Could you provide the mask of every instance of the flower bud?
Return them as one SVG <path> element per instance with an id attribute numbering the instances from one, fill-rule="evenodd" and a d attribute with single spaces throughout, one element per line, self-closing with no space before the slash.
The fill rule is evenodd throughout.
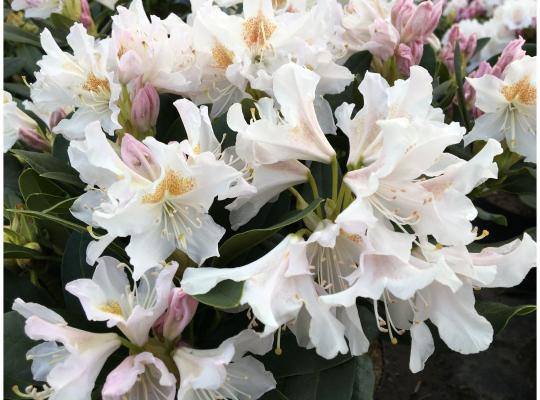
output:
<path id="1" fill-rule="evenodd" d="M 122 159 L 126 165 L 139 174 L 152 181 L 158 178 L 160 173 L 160 167 L 154 160 L 150 149 L 127 132 L 122 139 L 120 150 L 120 154 Z"/>
<path id="2" fill-rule="evenodd" d="M 394 26 L 387 21 L 381 18 L 377 18 L 369 27 L 370 36 L 370 40 L 366 46 L 373 55 L 378 57 L 383 61 L 387 60 L 388 58 L 392 56 L 399 40 L 399 33 Z"/>
<path id="3" fill-rule="evenodd" d="M 454 70 L 454 54 L 455 44 L 459 42 L 459 46 L 465 65 L 473 55 L 476 49 L 477 41 L 477 37 L 475 33 L 469 36 L 466 36 L 462 34 L 458 25 L 453 25 L 448 36 L 448 40 L 441 52 L 441 57 L 450 72 Z"/>
<path id="4" fill-rule="evenodd" d="M 80 0 L 80 6 L 81 12 L 79 20 L 87 30 L 89 29 L 93 26 L 93 22 L 88 1 L 89 0 Z"/>
<path id="5" fill-rule="evenodd" d="M 418 5 L 414 4 L 413 0 L 398 0 L 391 9 L 391 17 L 392 23 L 399 32 L 401 37 L 400 42 L 408 44 L 414 41 L 420 41 L 425 42 L 427 37 L 432 34 L 438 24 L 442 12 L 443 2 L 439 2 L 434 4 L 430 1 L 423 2 Z"/>
<path id="6" fill-rule="evenodd" d="M 159 112 L 160 104 L 159 96 L 155 88 L 151 84 L 147 83 L 141 87 L 137 88 L 132 102 L 131 115 L 131 122 L 138 131 L 142 133 L 147 131 L 156 125 Z"/>
<path id="7" fill-rule="evenodd" d="M 398 68 L 400 72 L 403 76 L 409 76 L 410 70 L 411 65 L 418 65 L 421 59 L 423 52 L 423 43 L 420 41 L 414 41 L 408 45 L 401 43 L 398 47 L 396 53 L 396 57 Z"/>
<path id="8" fill-rule="evenodd" d="M 174 288 L 171 293 L 167 310 L 156 322 L 153 328 L 157 335 L 172 341 L 179 337 L 185 328 L 189 323 L 193 317 L 196 311 L 198 305 L 198 301 L 184 292 L 181 288 Z"/>
<path id="9" fill-rule="evenodd" d="M 63 120 L 67 116 L 66 112 L 62 109 L 61 108 L 50 114 L 48 125 L 51 130 L 59 124 L 61 120 Z"/>
<path id="10" fill-rule="evenodd" d="M 522 48 L 525 41 L 521 36 L 517 39 L 513 40 L 505 47 L 496 63 L 492 69 L 491 74 L 501 79 L 501 77 L 509 64 L 524 57 L 526 53 Z"/>
<path id="11" fill-rule="evenodd" d="M 32 128 L 19 128 L 19 137 L 21 141 L 30 147 L 36 150 L 42 151 L 49 148 L 49 143 Z"/>
<path id="12" fill-rule="evenodd" d="M 484 15 L 487 11 L 483 3 L 483 0 L 472 0 L 468 5 L 459 9 L 456 16 L 456 21 L 467 19 L 473 19 Z"/>

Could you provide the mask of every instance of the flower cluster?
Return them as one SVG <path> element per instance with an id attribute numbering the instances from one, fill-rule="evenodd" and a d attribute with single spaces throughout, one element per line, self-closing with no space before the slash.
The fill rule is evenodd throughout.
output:
<path id="1" fill-rule="evenodd" d="M 4 151 L 23 157 L 29 149 L 56 157 L 57 143 L 64 142 L 70 172 L 40 171 L 36 179 L 50 179 L 72 197 L 36 210 L 28 202 L 13 213 L 60 220 L 58 209 L 70 207 L 66 225 L 86 232 L 92 237 L 84 251 L 88 272 L 64 285 L 68 296 L 77 296 L 88 321 L 106 322 L 106 334 L 75 328 L 63 313 L 17 298 L 12 308 L 26 319 L 24 331 L 31 340 L 42 341 L 26 353 L 34 379 L 43 385 L 15 391 L 24 399 L 89 400 L 102 374 L 100 397 L 107 400 L 126 399 L 257 399 L 278 385 L 261 360 L 273 347 L 282 358 L 281 336 L 290 330 L 299 345 L 329 360 L 341 354 L 360 356 L 370 349 L 366 326 L 371 322 L 396 345 L 402 335 L 410 336 L 410 371 L 420 372 L 434 351 L 434 334 L 456 353 L 469 354 L 486 350 L 494 338 L 493 326 L 476 310 L 474 289 L 517 286 L 535 265 L 536 243 L 528 233 L 503 245 L 482 245 L 489 232 L 482 227 L 477 200 L 495 193 L 517 167 L 536 171 L 536 56 L 527 55 L 525 39 L 536 26 L 536 1 L 336 0 L 300 1 L 292 0 L 192 1 L 189 14 L 148 15 L 141 0 L 118 6 L 106 25 L 95 12 L 114 8 L 115 2 L 13 0 L 11 7 L 38 22 L 58 15 L 72 22 L 66 38 L 46 24 L 39 36 L 43 53 L 29 87 L 29 99 L 21 103 L 4 91 Z M 246 314 L 241 326 L 217 346 L 201 345 L 194 333 L 201 308 Z M 261 226 L 261 213 L 284 198 L 289 214 Z M 12 223 L 19 245 L 30 238 Z M 360 317 L 359 308 L 369 304 L 371 319 Z"/>

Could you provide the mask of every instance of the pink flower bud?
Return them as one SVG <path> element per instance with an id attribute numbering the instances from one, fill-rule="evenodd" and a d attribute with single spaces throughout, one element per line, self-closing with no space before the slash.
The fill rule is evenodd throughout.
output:
<path id="1" fill-rule="evenodd" d="M 467 19 L 472 19 L 477 18 L 484 15 L 487 11 L 483 3 L 483 0 L 472 0 L 468 5 L 458 10 L 456 16 L 456 21 Z"/>
<path id="2" fill-rule="evenodd" d="M 439 2 L 434 4 L 430 1 L 425 1 L 416 6 L 412 0 L 398 0 L 391 9 L 391 19 L 393 24 L 399 32 L 401 37 L 400 42 L 407 44 L 414 41 L 421 41 L 425 43 L 427 36 L 431 35 L 437 26 L 442 12 L 443 2 Z"/>
<path id="3" fill-rule="evenodd" d="M 394 54 L 394 51 L 399 41 L 399 33 L 393 25 L 387 21 L 381 18 L 377 18 L 369 27 L 370 36 L 370 40 L 367 44 L 367 49 L 374 55 L 378 57 L 383 61 L 386 60 Z"/>
<path id="4" fill-rule="evenodd" d="M 524 57 L 527 53 L 521 48 L 526 41 L 521 37 L 512 41 L 505 47 L 501 54 L 501 55 L 490 73 L 495 76 L 500 78 L 503 74 L 509 64 Z"/>
<path id="5" fill-rule="evenodd" d="M 171 293 L 169 300 L 169 305 L 167 311 L 155 322 L 153 329 L 157 335 L 172 341 L 178 338 L 194 316 L 198 305 L 198 301 L 188 295 L 180 288 L 174 288 Z"/>
<path id="6" fill-rule="evenodd" d="M 160 169 L 159 165 L 155 163 L 150 149 L 127 132 L 122 139 L 120 150 L 120 154 L 122 159 L 126 165 L 139 174 L 152 181 L 158 178 L 160 173 Z"/>
<path id="7" fill-rule="evenodd" d="M 156 125 L 159 112 L 160 104 L 159 96 L 155 88 L 151 84 L 147 83 L 140 87 L 136 88 L 135 95 L 132 102 L 131 117 L 131 121 L 137 130 L 142 133 L 147 131 Z"/>
<path id="8" fill-rule="evenodd" d="M 465 65 L 476 50 L 477 38 L 475 33 L 469 36 L 466 36 L 462 34 L 458 25 L 453 25 L 448 36 L 448 41 L 441 51 L 441 58 L 451 73 L 454 69 L 454 52 L 455 44 L 459 42 L 459 46 Z"/>
<path id="9" fill-rule="evenodd" d="M 51 114 L 49 118 L 49 124 L 48 122 L 49 127 L 51 130 L 62 120 L 67 116 L 66 112 L 62 109 L 58 109 L 52 113 Z"/>
<path id="10" fill-rule="evenodd" d="M 19 128 L 19 137 L 23 143 L 36 150 L 42 151 L 48 149 L 49 145 L 47 141 L 37 133 L 34 129 L 30 128 Z"/>
<path id="11" fill-rule="evenodd" d="M 398 47 L 396 53 L 396 57 L 398 68 L 401 74 L 405 76 L 409 76 L 410 70 L 411 65 L 418 65 L 422 57 L 423 51 L 423 43 L 420 41 L 414 41 L 408 45 L 401 43 Z"/>
<path id="12" fill-rule="evenodd" d="M 88 1 L 89 0 L 80 0 L 81 13 L 80 17 L 80 21 L 86 29 L 89 29 L 93 24 L 93 22 Z"/>

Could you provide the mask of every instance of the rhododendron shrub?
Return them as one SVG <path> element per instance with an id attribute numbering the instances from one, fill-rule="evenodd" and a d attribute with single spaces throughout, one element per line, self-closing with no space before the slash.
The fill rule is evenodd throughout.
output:
<path id="1" fill-rule="evenodd" d="M 536 265 L 535 216 L 536 204 L 536 1 L 336 0 L 156 1 L 12 0 L 4 19 L 4 280 L 5 399 L 90 400 L 327 399 L 372 400 L 379 371 L 372 366 L 385 342 L 406 347 L 410 374 L 431 368 L 430 358 L 442 345 L 464 356 L 487 350 L 512 317 L 534 312 L 535 305 L 507 305 L 484 300 L 491 289 L 519 286 Z"/>

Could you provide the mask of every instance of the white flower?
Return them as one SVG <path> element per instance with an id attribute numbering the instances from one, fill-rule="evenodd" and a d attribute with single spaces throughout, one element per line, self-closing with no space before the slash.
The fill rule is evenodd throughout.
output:
<path id="1" fill-rule="evenodd" d="M 270 372 L 266 371 L 263 364 L 251 356 L 244 356 L 246 352 L 261 355 L 269 351 L 272 345 L 272 337 L 261 339 L 257 333 L 251 330 L 246 330 L 241 332 L 236 336 L 226 340 L 217 349 L 205 350 L 198 350 L 183 346 L 176 349 L 173 354 L 173 358 L 178 368 L 180 376 L 180 386 L 178 392 L 178 399 L 197 399 L 201 398 L 215 400 L 227 398 L 242 400 L 257 399 L 277 385 Z"/>
<path id="2" fill-rule="evenodd" d="M 319 124 L 313 103 L 315 98 L 315 89 L 319 80 L 317 74 L 291 63 L 283 66 L 274 74 L 274 95 L 280 106 L 281 117 L 274 108 L 273 100 L 266 98 L 259 100 L 257 107 L 261 119 L 253 121 L 249 124 L 245 122 L 240 104 L 233 105 L 229 111 L 227 118 L 229 126 L 238 133 L 236 143 L 236 153 L 245 161 L 250 164 L 271 164 L 281 161 L 299 159 L 329 163 L 335 155 L 335 151 L 327 140 Z"/>
<path id="3" fill-rule="evenodd" d="M 323 19 L 317 5 L 307 12 L 277 12 L 273 9 L 271 0 L 245 0 L 243 6 L 243 15 L 228 15 L 209 2 L 197 9 L 193 23 L 193 32 L 198 64 L 203 72 L 202 86 L 190 96 L 196 103 L 213 101 L 212 116 L 218 115 L 227 109 L 230 104 L 246 96 L 248 82 L 251 87 L 271 94 L 275 78 L 274 73 L 282 66 L 290 61 L 290 54 L 295 54 L 295 62 L 302 66 L 307 66 L 320 76 L 321 83 L 317 89 L 317 95 L 341 92 L 351 81 L 353 77 L 348 69 L 335 63 L 333 54 L 327 47 L 333 27 Z"/>
<path id="4" fill-rule="evenodd" d="M 110 257 L 103 257 L 98 260 L 98 264 L 91 279 L 80 279 L 70 282 L 66 286 L 66 290 L 80 299 L 88 320 L 95 321 L 107 321 L 107 327 L 117 326 L 128 338 L 134 344 L 142 346 L 147 342 L 151 327 L 167 308 L 170 293 L 173 287 L 172 281 L 178 266 L 175 262 L 165 266 L 157 266 L 147 270 L 140 278 L 139 284 L 135 284 L 132 290 L 126 271 L 127 266 Z"/>
<path id="5" fill-rule="evenodd" d="M 38 127 L 37 123 L 19 108 L 9 92 L 4 91 L 3 115 L 4 131 L 3 141 L 4 143 L 4 153 L 8 151 L 15 143 L 19 138 L 19 133 L 21 128 L 31 129 L 36 130 Z"/>
<path id="6" fill-rule="evenodd" d="M 524 58 L 514 61 L 507 67 L 501 79 L 491 75 L 485 75 L 479 78 L 467 78 L 469 82 L 476 92 L 475 106 L 485 113 L 476 120 L 474 128 L 465 138 L 465 144 L 478 140 L 485 140 L 489 138 L 493 138 L 500 141 L 504 139 L 511 150 L 525 156 L 525 160 L 536 163 L 536 57 L 525 56 Z"/>
<path id="7" fill-rule="evenodd" d="M 466 131 L 456 123 L 444 124 L 441 110 L 431 107 L 431 77 L 422 67 L 412 67 L 410 78 L 405 81 L 397 81 L 391 89 L 375 74 L 366 75 L 366 84 L 361 89 L 366 95 L 366 105 L 353 120 L 349 119 L 352 108 L 345 104 L 337 110 L 338 124 L 349 137 L 352 152 L 347 163 L 354 168 L 359 168 L 347 173 L 344 178 L 345 183 L 350 187 L 364 212 L 372 212 L 376 218 L 390 221 L 403 230 L 404 225 L 410 225 L 418 235 L 433 235 L 439 242 L 447 244 L 469 243 L 477 236 L 470 223 L 476 216 L 476 209 L 466 196 L 473 188 L 489 178 L 496 178 L 497 170 L 493 157 L 502 151 L 497 142 L 492 142 L 471 160 L 467 162 L 444 152 L 445 148 L 460 141 Z"/>
<path id="8" fill-rule="evenodd" d="M 88 35 L 84 27 L 77 23 L 72 26 L 66 39 L 74 54 L 62 51 L 53 38 L 50 32 L 46 28 L 41 35 L 41 44 L 46 54 L 38 63 L 40 69 L 36 74 L 36 82 L 31 85 L 31 99 L 43 112 L 53 112 L 61 108 L 73 107 L 77 109 L 70 118 L 62 120 L 52 131 L 61 134 L 68 139 L 81 139 L 85 136 L 82 128 L 97 120 L 106 132 L 112 135 L 116 129 L 120 127 L 118 120 L 119 109 L 117 103 L 120 93 L 120 85 L 116 83 L 112 72 L 107 69 L 107 55 L 109 51 L 110 40 L 106 39 L 96 42 L 92 36 Z"/>
<path id="9" fill-rule="evenodd" d="M 80 172 L 82 180 L 90 185 L 100 187 L 91 190 L 77 200 L 72 211 L 80 219 L 91 225 L 104 228 L 109 233 L 99 241 L 90 245 L 87 253 L 89 262 L 93 263 L 107 245 L 116 237 L 131 236 L 130 243 L 126 248 L 134 269 L 134 276 L 137 280 L 145 270 L 164 260 L 177 248 L 183 251 L 199 265 L 207 258 L 218 255 L 218 242 L 226 230 L 215 223 L 208 213 L 215 197 L 225 198 L 232 185 L 241 177 L 241 173 L 219 160 L 212 153 L 204 152 L 193 158 L 187 157 L 179 143 L 172 142 L 167 145 L 149 137 L 121 158 L 113 144 L 107 140 L 97 123 L 87 126 L 85 140 L 71 143 L 68 151 L 72 165 Z M 123 140 L 128 147 L 134 139 L 127 136 Z"/>
<path id="10" fill-rule="evenodd" d="M 388 305 L 387 316 L 393 321 L 396 332 L 410 329 L 412 340 L 410 368 L 414 373 L 422 370 L 427 359 L 433 352 L 433 339 L 424 321 L 428 319 L 437 327 L 441 338 L 452 350 L 465 354 L 471 354 L 487 349 L 493 338 L 493 329 L 487 320 L 478 314 L 474 307 L 475 302 L 473 288 L 492 287 L 509 287 L 517 285 L 522 281 L 531 268 L 536 267 L 536 243 L 525 233 L 522 241 L 518 239 L 498 248 L 485 248 L 479 253 L 470 253 L 464 246 L 442 247 L 423 245 L 417 263 L 426 262 L 438 270 L 436 281 L 407 300 L 403 301 L 394 299 Z"/>
<path id="11" fill-rule="evenodd" d="M 62 317 L 54 312 L 38 304 L 32 303 L 26 303 L 20 299 L 16 299 L 12 308 L 26 318 L 25 331 L 26 335 L 34 340 L 45 340 L 45 342 L 30 349 L 26 357 L 32 361 L 32 371 L 35 379 L 46 381 L 51 390 L 50 400 L 71 400 L 75 399 L 90 400 L 95 381 L 107 359 L 121 344 L 118 335 L 111 333 L 96 334 L 69 327 Z"/>
<path id="12" fill-rule="evenodd" d="M 494 10 L 493 18 L 499 20 L 509 29 L 513 31 L 527 28 L 536 24 L 537 4 L 536 0 L 506 0 Z"/>
<path id="13" fill-rule="evenodd" d="M 14 0 L 11 4 L 11 8 L 16 11 L 24 10 L 25 16 L 27 18 L 34 18 L 45 19 L 49 18 L 52 13 L 61 13 L 63 6 L 63 0 Z"/>
<path id="14" fill-rule="evenodd" d="M 152 15 L 150 21 L 146 14 L 141 0 L 134 0 L 127 10 L 124 6 L 117 7 L 118 15 L 112 16 L 113 22 L 111 37 L 111 56 L 117 69 L 120 82 L 126 84 L 138 77 L 144 83 L 150 83 L 160 92 L 182 93 L 192 86 L 199 84 L 198 75 L 194 68 L 195 58 L 192 47 L 192 35 L 190 27 L 174 14 L 170 14 L 164 21 Z"/>
<path id="15" fill-rule="evenodd" d="M 190 295 L 206 293 L 221 281 L 229 279 L 239 282 L 244 280 L 244 287 L 240 303 L 249 305 L 255 317 L 265 325 L 264 330 L 265 335 L 278 331 L 282 325 L 290 325 L 295 332 L 294 324 L 300 312 L 309 314 L 306 326 L 301 326 L 297 335 L 302 337 L 307 336 L 309 340 L 304 343 L 314 346 L 318 354 L 330 360 L 339 353 L 348 353 L 348 347 L 345 341 L 345 328 L 335 315 L 335 311 L 319 300 L 319 286 L 314 282 L 306 254 L 306 242 L 297 236 L 290 233 L 278 246 L 261 258 L 247 265 L 236 268 L 188 268 L 184 273 L 181 285 L 184 291 Z"/>
<path id="16" fill-rule="evenodd" d="M 102 396 L 103 400 L 134 400 L 142 398 L 156 400 L 174 400 L 176 392 L 176 380 L 173 374 L 169 372 L 163 361 L 155 357 L 150 352 L 143 352 L 136 355 L 131 355 L 126 358 L 112 371 L 108 375 L 102 390 Z"/>

